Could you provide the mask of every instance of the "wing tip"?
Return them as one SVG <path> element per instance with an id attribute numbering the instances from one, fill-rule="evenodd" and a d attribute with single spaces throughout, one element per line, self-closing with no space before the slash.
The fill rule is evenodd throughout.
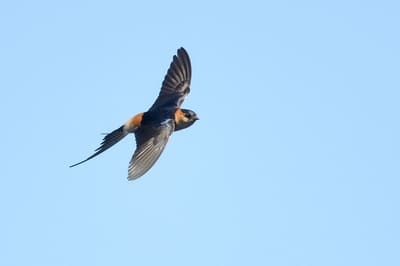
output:
<path id="1" fill-rule="evenodd" d="M 187 51 L 184 47 L 179 47 L 181 48 L 177 49 L 177 56 L 180 57 L 184 57 L 189 58 L 189 55 Z"/>
<path id="2" fill-rule="evenodd" d="M 177 49 L 177 53 L 179 54 L 180 53 L 184 53 L 188 54 L 185 48 L 181 46 L 181 47 Z"/>
<path id="3" fill-rule="evenodd" d="M 144 175 L 150 168 L 147 169 L 143 171 L 143 169 L 139 171 L 136 171 L 139 169 L 134 169 L 133 165 L 130 164 L 129 167 L 128 171 L 128 175 L 127 179 L 128 181 L 132 181 L 137 179 Z"/>

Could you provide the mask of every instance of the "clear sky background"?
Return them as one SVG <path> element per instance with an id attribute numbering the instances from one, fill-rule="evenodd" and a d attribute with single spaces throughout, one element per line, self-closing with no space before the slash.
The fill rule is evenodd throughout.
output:
<path id="1" fill-rule="evenodd" d="M 0 3 L 0 117 L 1 121 L 0 236 L 0 266 L 27 265 L 33 266 L 78 265 L 210 265 L 316 265 L 400 265 L 400 143 L 399 108 L 400 92 L 400 5 L 398 1 L 173 1 L 4 1 Z M 132 135 L 110 150 L 86 164 L 70 169 L 69 165 L 87 157 L 101 142 L 103 132 L 110 132 L 138 112 L 145 111 L 154 101 L 173 55 L 180 46 L 185 47 L 191 56 L 193 68 L 192 91 L 182 106 L 196 111 L 201 120 L 188 129 L 174 134 L 157 164 L 144 177 L 132 182 L 127 181 L 127 167 L 135 146 Z"/>

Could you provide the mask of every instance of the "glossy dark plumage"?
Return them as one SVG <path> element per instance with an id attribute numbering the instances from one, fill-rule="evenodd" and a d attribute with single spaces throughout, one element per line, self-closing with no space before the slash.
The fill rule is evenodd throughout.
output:
<path id="1" fill-rule="evenodd" d="M 198 118 L 195 112 L 187 109 L 179 108 L 190 91 L 191 71 L 190 59 L 184 48 L 180 48 L 174 56 L 163 82 L 160 92 L 154 103 L 147 112 L 137 114 L 120 127 L 104 137 L 100 147 L 96 149 L 94 154 L 80 162 L 69 167 L 74 167 L 93 158 L 114 145 L 130 133 L 134 133 L 136 141 L 136 149 L 129 163 L 128 174 L 128 179 L 133 180 L 145 174 L 154 164 L 158 159 L 163 151 L 168 141 L 170 135 L 175 131 L 183 129 L 192 125 Z"/>
<path id="2" fill-rule="evenodd" d="M 179 108 L 183 102 L 185 97 L 189 94 L 190 90 L 191 74 L 191 64 L 189 56 L 184 48 L 180 48 L 174 56 L 166 75 L 163 81 L 159 96 L 154 103 L 150 108 L 149 111 L 157 110 L 163 107 L 172 108 Z"/>

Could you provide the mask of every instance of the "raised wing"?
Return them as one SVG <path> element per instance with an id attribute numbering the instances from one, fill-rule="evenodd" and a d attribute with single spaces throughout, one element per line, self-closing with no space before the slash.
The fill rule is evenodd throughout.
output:
<path id="1" fill-rule="evenodd" d="M 190 91 L 191 71 L 191 64 L 189 56 L 185 49 L 181 47 L 181 48 L 177 50 L 177 55 L 173 55 L 173 61 L 172 61 L 162 84 L 161 90 L 159 96 L 149 110 L 150 111 L 165 107 L 179 108 Z"/>

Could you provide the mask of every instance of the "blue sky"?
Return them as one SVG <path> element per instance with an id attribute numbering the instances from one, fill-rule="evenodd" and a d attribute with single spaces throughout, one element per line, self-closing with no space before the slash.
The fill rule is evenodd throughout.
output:
<path id="1" fill-rule="evenodd" d="M 0 265 L 276 265 L 400 265 L 399 193 L 400 161 L 399 124 L 400 74 L 399 7 L 398 1 L 230 1 L 189 3 L 185 1 L 142 1 L 8 1 L 0 3 L 0 100 L 2 177 L 0 181 Z M 193 68 L 192 90 L 183 107 L 197 111 L 201 120 L 188 129 L 175 133 L 157 164 L 144 177 L 132 182 L 127 181 L 127 166 L 135 146 L 132 136 L 90 162 L 72 169 L 67 166 L 85 158 L 99 145 L 103 132 L 111 132 L 136 113 L 146 110 L 154 102 L 173 54 L 183 45 L 191 56 Z"/>

